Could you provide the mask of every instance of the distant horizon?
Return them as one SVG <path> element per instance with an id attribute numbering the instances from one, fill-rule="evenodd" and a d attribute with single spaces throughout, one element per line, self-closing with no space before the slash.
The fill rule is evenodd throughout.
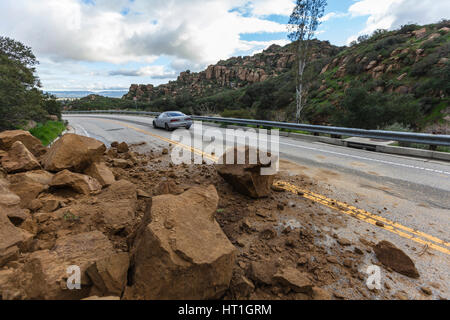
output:
<path id="1" fill-rule="evenodd" d="M 128 92 L 128 88 L 123 90 L 43 90 L 44 92 L 55 96 L 60 99 L 69 98 L 83 98 L 88 96 L 92 94 L 96 94 L 102 96 L 112 98 L 120 98 Z"/>

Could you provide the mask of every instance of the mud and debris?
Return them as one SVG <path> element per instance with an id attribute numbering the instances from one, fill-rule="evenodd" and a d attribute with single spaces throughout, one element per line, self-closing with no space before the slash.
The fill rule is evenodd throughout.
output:
<path id="1" fill-rule="evenodd" d="M 225 182 L 214 165 L 175 165 L 171 162 L 170 149 L 153 149 L 142 144 L 113 143 L 110 149 L 93 139 L 72 135 L 63 137 L 48 150 L 26 134 L 11 132 L 2 134 L 0 160 L 18 156 L 16 140 L 22 142 L 19 149 L 28 148 L 28 152 L 22 152 L 27 158 L 35 157 L 39 163 L 16 172 L 3 170 L 0 180 L 0 299 L 10 300 L 31 299 L 248 299 L 256 300 L 411 299 L 410 292 L 395 285 L 397 281 L 406 282 L 426 299 L 446 298 L 447 293 L 436 283 L 426 283 L 397 274 L 402 273 L 418 278 L 419 274 L 410 257 L 405 258 L 400 249 L 382 243 L 376 246 L 373 237 L 360 236 L 359 240 L 348 239 L 340 235 L 339 230 L 346 227 L 349 218 L 306 198 L 303 194 L 266 186 L 252 198 L 248 191 Z M 314 192 L 320 192 L 319 184 L 288 165 L 289 170 L 282 170 L 269 180 L 282 180 Z M 380 266 L 390 279 L 377 289 L 368 288 L 365 268 L 369 265 Z M 69 290 L 67 267 L 78 265 L 81 270 L 81 290 Z M 392 249 L 397 257 L 392 265 Z"/>

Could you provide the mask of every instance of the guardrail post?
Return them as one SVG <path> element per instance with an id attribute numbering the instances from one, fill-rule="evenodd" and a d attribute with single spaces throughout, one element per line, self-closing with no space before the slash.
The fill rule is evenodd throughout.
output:
<path id="1" fill-rule="evenodd" d="M 437 149 L 437 146 L 435 145 L 430 145 L 429 148 L 429 150 L 434 151 L 438 150 Z"/>

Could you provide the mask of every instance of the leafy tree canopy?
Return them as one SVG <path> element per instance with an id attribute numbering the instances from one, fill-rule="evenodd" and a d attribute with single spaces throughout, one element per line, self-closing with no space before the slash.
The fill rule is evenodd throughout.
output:
<path id="1" fill-rule="evenodd" d="M 38 123 L 47 121 L 49 115 L 61 116 L 61 106 L 54 97 L 44 94 L 40 89 L 40 83 L 39 79 L 35 74 L 35 67 L 38 62 L 31 49 L 19 42 L 9 38 L 0 36 L 0 131 L 3 130 L 19 128 L 24 126 L 31 120 Z"/>

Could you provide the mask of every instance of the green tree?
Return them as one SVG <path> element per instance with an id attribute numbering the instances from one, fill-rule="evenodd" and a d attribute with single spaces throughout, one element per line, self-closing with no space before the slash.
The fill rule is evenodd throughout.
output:
<path id="1" fill-rule="evenodd" d="M 57 101 L 52 97 L 43 94 L 40 88 L 40 83 L 39 79 L 35 74 L 35 66 L 39 63 L 30 48 L 12 39 L 5 37 L 0 37 L 0 130 L 14 129 L 25 124 L 30 120 L 38 122 L 45 122 L 49 114 L 54 114 L 60 117 L 61 107 Z"/>

